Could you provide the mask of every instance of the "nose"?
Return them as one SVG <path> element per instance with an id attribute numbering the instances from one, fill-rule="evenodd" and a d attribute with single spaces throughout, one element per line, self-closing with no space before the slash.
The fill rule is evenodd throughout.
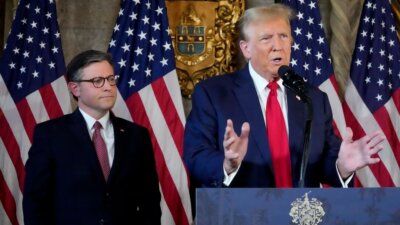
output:
<path id="1" fill-rule="evenodd" d="M 272 39 L 273 52 L 274 51 L 278 51 L 282 49 L 283 43 L 281 42 L 283 42 L 278 36 L 274 36 Z"/>

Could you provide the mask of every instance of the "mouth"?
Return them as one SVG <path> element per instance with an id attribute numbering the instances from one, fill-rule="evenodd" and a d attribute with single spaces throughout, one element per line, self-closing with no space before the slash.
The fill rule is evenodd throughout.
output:
<path id="1" fill-rule="evenodd" d="M 281 64 L 281 63 L 283 59 L 280 57 L 276 57 L 272 59 L 272 62 L 275 64 Z"/>
<path id="2" fill-rule="evenodd" d="M 114 98 L 114 96 L 104 96 L 100 97 L 100 99 L 105 99 Z"/>

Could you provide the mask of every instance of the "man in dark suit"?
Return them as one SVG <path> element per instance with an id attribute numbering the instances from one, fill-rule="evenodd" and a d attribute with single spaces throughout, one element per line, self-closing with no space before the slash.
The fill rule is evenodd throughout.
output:
<path id="1" fill-rule="evenodd" d="M 283 86 L 277 70 L 283 65 L 289 65 L 292 39 L 290 25 L 293 14 L 290 8 L 280 4 L 274 4 L 269 6 L 248 9 L 239 21 L 240 45 L 241 50 L 248 63 L 245 68 L 231 74 L 211 78 L 196 85 L 192 98 L 192 110 L 187 120 L 185 131 L 184 150 L 184 158 L 194 187 L 297 187 L 299 178 L 307 111 L 306 104 L 302 103 L 293 91 Z M 334 134 L 332 124 L 332 113 L 326 93 L 307 85 L 308 94 L 314 106 L 309 158 L 305 180 L 305 187 L 318 187 L 322 182 L 337 187 L 347 187 L 351 182 L 354 171 L 368 164 L 378 163 L 379 159 L 371 157 L 382 149 L 381 143 L 385 137 L 378 131 L 353 142 L 350 128 L 342 143 Z M 271 115 L 268 110 L 272 89 L 269 85 L 273 83 L 277 86 L 275 98 L 279 102 L 283 133 L 274 138 L 270 138 L 279 130 L 274 125 L 279 119 L 268 120 Z M 275 143 L 274 152 L 271 144 Z M 283 146 L 287 146 L 286 153 Z"/>
<path id="2" fill-rule="evenodd" d="M 160 204 L 161 198 L 150 136 L 145 128 L 115 116 L 110 111 L 116 101 L 117 95 L 116 79 L 111 58 L 108 54 L 98 51 L 90 50 L 82 53 L 73 58 L 67 68 L 68 87 L 78 103 L 78 108 L 71 114 L 39 124 L 35 128 L 33 142 L 26 165 L 26 175 L 23 200 L 24 220 L 26 225 L 95 225 L 108 224 L 112 225 L 133 224 L 141 225 L 145 224 L 154 225 L 160 224 L 161 213 Z"/>

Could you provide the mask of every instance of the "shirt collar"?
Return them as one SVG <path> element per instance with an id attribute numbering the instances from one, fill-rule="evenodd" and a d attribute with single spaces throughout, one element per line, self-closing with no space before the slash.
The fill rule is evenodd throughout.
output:
<path id="1" fill-rule="evenodd" d="M 249 72 L 252 79 L 256 88 L 258 93 L 262 93 L 265 89 L 266 87 L 269 83 L 269 81 L 268 81 L 255 71 L 251 64 L 251 61 L 249 61 Z M 283 91 L 285 90 L 284 88 L 282 79 L 279 79 L 277 82 L 281 90 Z"/>
<path id="2" fill-rule="evenodd" d="M 90 130 L 92 129 L 95 122 L 98 121 L 99 121 L 105 131 L 106 130 L 109 128 L 110 124 L 110 113 L 109 111 L 102 117 L 98 120 L 95 119 L 81 109 L 79 107 L 79 109 L 85 120 L 87 125 L 88 130 Z"/>

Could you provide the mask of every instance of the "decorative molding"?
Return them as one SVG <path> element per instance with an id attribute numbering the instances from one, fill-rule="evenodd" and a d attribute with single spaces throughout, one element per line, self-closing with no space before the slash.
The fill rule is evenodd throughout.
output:
<path id="1" fill-rule="evenodd" d="M 398 37 L 400 38 L 400 0 L 392 0 L 391 3 L 391 5 L 395 21 L 396 29 Z"/>
<path id="2" fill-rule="evenodd" d="M 244 0 L 195 1 L 188 1 L 170 0 L 166 2 L 168 13 L 170 32 L 175 52 L 176 65 L 182 96 L 190 98 L 194 87 L 199 81 L 206 79 L 210 77 L 235 71 L 237 68 L 238 47 L 236 43 L 237 38 L 236 23 L 244 11 L 245 7 Z"/>

